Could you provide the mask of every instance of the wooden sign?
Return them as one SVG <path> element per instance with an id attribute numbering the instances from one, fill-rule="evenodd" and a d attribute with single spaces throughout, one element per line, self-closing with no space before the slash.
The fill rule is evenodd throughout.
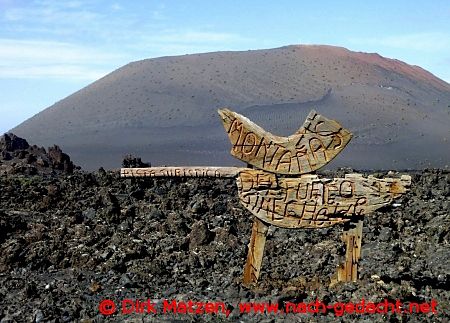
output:
<path id="1" fill-rule="evenodd" d="M 346 223 L 342 239 L 346 244 L 346 258 L 344 263 L 340 265 L 332 282 L 345 281 L 356 281 L 358 261 L 361 255 L 361 245 L 363 221 L 364 216 L 388 204 L 408 191 L 411 184 L 411 177 L 406 175 L 396 178 L 385 178 L 381 179 L 370 176 L 366 178 L 359 174 L 346 174 L 344 178 L 327 179 L 309 173 L 323 167 L 345 148 L 353 135 L 338 123 L 311 111 L 303 125 L 296 133 L 288 137 L 281 137 L 271 134 L 241 115 L 226 109 L 220 109 L 219 113 L 228 136 L 232 144 L 231 155 L 257 168 L 219 167 L 169 167 L 121 168 L 121 177 L 236 177 L 240 201 L 254 216 L 254 220 L 247 259 L 244 269 L 243 283 L 247 285 L 258 282 L 260 274 L 266 237 L 270 225 L 294 229 L 311 229 L 327 227 L 344 222 Z"/>
<path id="2" fill-rule="evenodd" d="M 219 178 L 228 177 L 236 177 L 240 171 L 247 168 L 227 167 L 197 167 L 187 166 L 185 167 L 159 167 L 137 168 L 121 168 L 121 177 L 215 177 Z"/>
<path id="3" fill-rule="evenodd" d="M 316 175 L 305 175 L 295 178 L 288 178 L 259 170 L 247 169 L 240 172 L 237 182 L 240 201 L 251 213 L 266 223 L 280 227 L 289 228 L 319 228 L 328 227 L 340 222 L 349 221 L 352 217 L 368 214 L 392 202 L 397 197 L 406 192 L 410 184 L 410 176 L 404 176 L 398 179 L 390 178 L 380 179 L 370 176 L 366 179 L 360 174 L 346 174 L 345 178 L 325 179 L 320 178 Z"/>
<path id="4" fill-rule="evenodd" d="M 245 117 L 227 109 L 220 109 L 219 113 L 226 131 L 232 144 L 231 154 L 237 158 L 260 169 L 279 174 L 299 175 L 312 172 L 322 167 L 333 159 L 350 141 L 352 134 L 341 126 L 335 120 L 330 120 L 318 114 L 314 110 L 310 112 L 302 127 L 294 134 L 288 137 L 282 137 L 276 136 L 266 131 Z"/>

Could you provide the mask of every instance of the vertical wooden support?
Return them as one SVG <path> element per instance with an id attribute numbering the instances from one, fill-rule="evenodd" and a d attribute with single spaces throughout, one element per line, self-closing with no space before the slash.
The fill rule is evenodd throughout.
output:
<path id="1" fill-rule="evenodd" d="M 247 286 L 252 283 L 256 283 L 259 277 L 262 263 L 264 249 L 269 226 L 256 217 L 254 217 L 251 236 L 248 248 L 248 252 L 247 259 L 244 269 L 243 284 Z"/>
<path id="2" fill-rule="evenodd" d="M 355 225 L 352 227 L 346 227 L 343 232 L 342 239 L 346 244 L 345 262 L 338 267 L 337 274 L 337 282 L 344 282 L 357 281 L 358 277 L 357 268 L 358 270 L 358 263 L 360 259 L 361 255 L 362 232 L 363 224 L 363 217 L 357 221 L 349 223 Z"/>

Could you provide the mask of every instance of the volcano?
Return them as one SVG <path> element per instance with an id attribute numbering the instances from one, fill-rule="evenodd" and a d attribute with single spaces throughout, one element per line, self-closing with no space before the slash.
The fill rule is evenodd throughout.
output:
<path id="1" fill-rule="evenodd" d="M 154 165 L 207 165 L 226 166 L 243 164 L 229 155 L 230 145 L 216 109 L 227 107 L 245 116 L 273 134 L 284 136 L 294 133 L 302 124 L 310 110 L 314 109 L 319 113 L 338 122 L 353 133 L 353 139 L 342 153 L 335 158 L 329 167 L 348 166 L 360 169 L 395 169 L 435 167 L 448 167 L 450 160 L 450 85 L 422 68 L 372 53 L 355 52 L 339 47 L 316 45 L 295 45 L 272 49 L 207 53 L 149 59 L 129 63 L 32 117 L 11 130 L 16 135 L 26 138 L 30 143 L 45 146 L 56 144 L 69 154 L 75 163 L 87 169 L 119 167 L 124 155 L 135 154 Z"/>

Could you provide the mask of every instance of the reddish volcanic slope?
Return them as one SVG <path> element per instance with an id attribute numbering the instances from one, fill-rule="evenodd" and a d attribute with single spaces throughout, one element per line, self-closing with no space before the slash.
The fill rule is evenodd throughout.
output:
<path id="1" fill-rule="evenodd" d="M 229 155 L 230 145 L 221 125 L 216 109 L 225 106 L 243 114 L 275 134 L 288 136 L 300 127 L 308 113 L 313 108 L 328 118 L 334 118 L 354 133 L 354 138 L 332 166 L 351 166 L 357 168 L 420 168 L 432 166 L 444 167 L 450 163 L 450 85 L 419 67 L 378 55 L 350 51 L 341 47 L 306 45 L 297 45 L 273 49 L 236 52 L 218 52 L 143 60 L 128 64 L 55 104 L 11 130 L 33 144 L 48 145 L 57 144 L 72 156 L 74 162 L 88 168 L 117 167 L 125 154 L 134 153 L 156 165 L 241 165 Z"/>

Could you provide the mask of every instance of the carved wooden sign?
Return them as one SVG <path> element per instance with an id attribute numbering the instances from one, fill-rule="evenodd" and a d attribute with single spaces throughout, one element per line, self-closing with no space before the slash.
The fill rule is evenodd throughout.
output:
<path id="1" fill-rule="evenodd" d="M 317 228 L 328 227 L 340 222 L 348 221 L 354 216 L 364 215 L 390 203 L 397 197 L 406 192 L 407 188 L 410 184 L 410 176 L 404 176 L 399 179 L 388 178 L 380 179 L 370 176 L 366 178 L 359 174 L 347 174 L 345 178 L 325 179 L 320 178 L 316 175 L 303 175 L 297 178 L 280 177 L 275 174 L 253 169 L 240 171 L 237 183 L 241 203 L 253 214 L 264 222 L 280 227 L 291 228 Z"/>
<path id="2" fill-rule="evenodd" d="M 312 110 L 303 125 L 296 133 L 288 137 L 282 137 L 276 136 L 266 131 L 245 117 L 227 109 L 220 109 L 219 113 L 221 117 L 226 131 L 232 144 L 231 154 L 241 160 L 260 169 L 280 174 L 298 175 L 312 172 L 322 167 L 334 158 L 350 141 L 352 134 L 347 130 L 342 128 L 336 121 L 330 120 L 318 114 Z"/>
<path id="3" fill-rule="evenodd" d="M 343 240 L 346 244 L 346 260 L 338 269 L 334 281 L 355 281 L 357 277 L 357 265 L 360 257 L 363 217 L 377 209 L 389 204 L 396 198 L 407 192 L 411 183 L 411 177 L 406 175 L 396 178 L 377 178 L 370 176 L 366 178 L 359 174 L 346 174 L 344 178 L 326 179 L 314 174 L 308 174 L 324 166 L 340 153 L 350 141 L 352 134 L 338 123 L 311 111 L 303 125 L 297 132 L 288 137 L 278 137 L 266 131 L 245 117 L 227 109 L 220 109 L 219 113 L 228 136 L 232 144 L 231 155 L 257 168 L 219 167 L 169 167 L 121 168 L 121 177 L 236 177 L 240 202 L 255 216 L 244 273 L 243 281 L 246 285 L 257 282 L 260 273 L 266 236 L 270 225 L 286 228 L 309 229 L 328 227 L 343 222 L 353 223 L 353 227 L 349 226 L 344 228 Z"/>
<path id="4" fill-rule="evenodd" d="M 227 167 L 148 167 L 146 168 L 121 168 L 121 177 L 215 177 L 219 178 L 224 177 L 234 177 L 238 175 L 240 171 L 247 168 Z"/>

